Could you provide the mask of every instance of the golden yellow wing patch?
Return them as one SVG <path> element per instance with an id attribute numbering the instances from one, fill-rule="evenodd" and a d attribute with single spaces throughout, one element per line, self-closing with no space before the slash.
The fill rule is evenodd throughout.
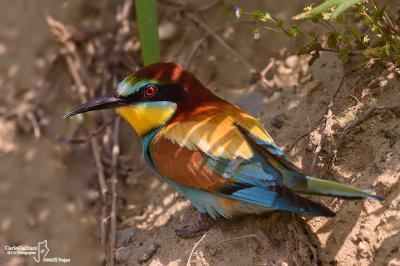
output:
<path id="1" fill-rule="evenodd" d="M 257 120 L 246 113 L 237 107 L 228 103 L 225 102 L 221 103 L 216 103 L 208 108 L 203 106 L 201 111 L 193 111 L 191 115 L 186 115 L 183 120 L 172 121 L 160 131 L 160 134 L 173 142 L 186 147 L 192 150 L 199 149 L 211 156 L 220 157 L 230 159 L 241 157 L 245 159 L 249 159 L 254 155 L 251 147 L 235 124 L 237 124 L 258 138 L 265 141 L 272 142 L 273 140 Z"/>

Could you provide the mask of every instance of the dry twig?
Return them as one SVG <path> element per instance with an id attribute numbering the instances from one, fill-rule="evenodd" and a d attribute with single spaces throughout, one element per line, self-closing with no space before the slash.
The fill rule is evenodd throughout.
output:
<path id="1" fill-rule="evenodd" d="M 188 56 L 186 62 L 184 66 L 188 69 L 194 56 L 195 56 L 198 50 L 201 46 L 207 39 L 211 34 L 211 33 L 207 31 L 207 33 L 201 38 L 197 41 Z M 235 21 L 230 21 L 223 24 L 215 28 L 215 29 L 212 31 L 216 33 L 229 26 L 238 22 L 237 20 L 233 20 Z M 253 20 L 242 20 L 239 22 L 253 22 Z"/>
<path id="2" fill-rule="evenodd" d="M 64 47 L 62 54 L 65 59 L 71 75 L 74 81 L 78 88 L 78 92 L 80 99 L 82 103 L 87 101 L 87 94 L 89 90 L 84 80 L 88 83 L 90 82 L 89 72 L 84 64 L 82 59 L 78 52 L 75 44 L 72 39 L 73 33 L 72 27 L 65 25 L 49 16 L 46 16 L 47 22 L 53 34 L 56 38 Z"/>
<path id="3" fill-rule="evenodd" d="M 100 189 L 103 205 L 101 221 L 101 237 L 100 237 L 102 245 L 104 246 L 106 242 L 106 230 L 107 220 L 103 213 L 105 213 L 104 208 L 106 208 L 107 202 L 107 194 L 108 190 L 106 184 L 103 164 L 102 164 L 101 160 L 100 151 L 99 145 L 97 139 L 93 136 L 90 140 L 93 156 L 95 160 L 95 162 Z"/>
<path id="4" fill-rule="evenodd" d="M 172 6 L 178 8 L 179 8 L 179 10 L 183 9 L 184 8 L 184 4 L 180 3 L 176 1 L 170 0 L 158 0 L 157 2 L 162 4 L 165 5 Z"/>
<path id="5" fill-rule="evenodd" d="M 122 23 L 128 23 L 128 17 L 130 13 L 130 11 L 133 5 L 133 0 L 125 0 L 120 12 L 118 12 L 116 17 L 116 21 L 121 24 Z"/>
<path id="6" fill-rule="evenodd" d="M 234 56 L 242 63 L 248 68 L 251 73 L 257 73 L 256 69 L 241 56 L 232 49 L 221 37 L 217 34 L 204 22 L 195 15 L 191 13 L 188 13 L 189 18 L 197 24 L 199 25 L 216 39 L 224 48 Z"/>
<path id="7" fill-rule="evenodd" d="M 184 65 L 186 69 L 188 69 L 191 63 L 193 58 L 197 52 L 198 50 L 205 41 L 209 36 L 208 34 L 207 34 L 197 41 L 195 45 L 191 51 L 186 61 L 185 65 Z"/>
<path id="8" fill-rule="evenodd" d="M 60 22 L 55 20 L 49 16 L 47 16 L 47 21 L 53 34 L 56 38 L 64 47 L 64 53 L 62 53 L 65 58 L 69 70 L 74 82 L 78 88 L 78 92 L 80 100 L 83 103 L 87 101 L 88 87 L 84 84 L 82 76 L 86 74 L 86 81 L 90 80 L 87 69 L 84 66 L 83 61 L 77 51 L 77 48 L 71 37 L 72 36 L 71 29 Z M 101 214 L 100 231 L 100 237 L 102 245 L 105 246 L 106 241 L 107 221 L 106 215 L 107 203 L 107 191 L 108 191 L 105 179 L 104 169 L 101 158 L 99 145 L 97 139 L 91 136 L 90 140 L 93 156 L 94 157 L 97 171 L 98 181 L 100 188 L 101 196 L 103 204 Z"/>
<path id="9" fill-rule="evenodd" d="M 201 7 L 191 8 L 190 9 L 184 4 L 180 3 L 176 1 L 170 0 L 158 0 L 157 2 L 162 4 L 174 7 L 178 9 L 178 11 L 183 11 L 181 10 L 188 9 L 185 11 L 194 12 L 198 12 L 200 13 L 205 12 L 212 8 L 220 2 L 223 0 L 215 0 Z"/>
<path id="10" fill-rule="evenodd" d="M 400 103 L 396 104 L 390 105 L 376 105 L 369 108 L 365 113 L 358 117 L 357 117 L 346 125 L 341 133 L 335 146 L 334 149 L 333 154 L 335 160 L 336 156 L 336 155 L 339 148 L 344 139 L 345 136 L 348 132 L 350 130 L 360 123 L 364 121 L 374 112 L 378 110 L 390 110 L 399 109 L 400 107 Z"/>
<path id="11" fill-rule="evenodd" d="M 90 132 L 89 133 L 86 137 L 77 138 L 73 138 L 69 139 L 70 142 L 75 143 L 84 143 L 88 141 L 93 137 L 100 133 L 102 131 L 108 126 L 115 122 L 112 120 L 110 120 L 104 123 L 100 126 L 94 130 Z"/>
<path id="12" fill-rule="evenodd" d="M 196 248 L 205 237 L 206 237 L 207 233 L 205 233 L 198 242 L 196 242 L 192 249 L 189 257 L 187 262 L 187 266 L 190 266 L 191 259 L 195 249 L 196 249 Z"/>
<path id="13" fill-rule="evenodd" d="M 323 119 L 323 117 L 322 117 L 305 133 L 298 137 L 285 151 L 285 153 L 287 153 L 291 151 L 298 143 L 300 140 L 304 138 L 312 132 L 313 132 Z"/>
<path id="14" fill-rule="evenodd" d="M 71 148 L 71 150 L 78 151 L 76 150 L 82 151 L 80 147 L 74 144 L 53 128 L 50 123 L 48 118 L 45 115 L 42 109 L 37 109 L 33 111 L 28 112 L 30 113 L 37 122 L 37 127 L 39 128 L 35 129 L 40 131 L 40 128 L 43 128 L 47 134 L 48 134 L 56 140 L 61 142 Z"/>
<path id="15" fill-rule="evenodd" d="M 31 123 L 33 128 L 35 138 L 39 138 L 41 137 L 41 133 L 38 120 L 36 116 L 34 115 L 33 111 L 29 111 L 26 115 L 28 119 Z"/>
<path id="16" fill-rule="evenodd" d="M 116 23 L 111 29 L 92 31 L 79 30 L 55 20 L 47 15 L 47 21 L 53 34 L 57 40 L 62 46 L 60 54 L 64 57 L 69 71 L 74 83 L 78 89 L 79 98 L 82 103 L 86 102 L 88 96 L 93 97 L 95 93 L 95 80 L 97 80 L 95 75 L 91 76 L 86 62 L 97 62 L 97 68 L 100 63 L 100 69 L 104 69 L 103 74 L 103 88 L 105 88 L 110 80 L 117 80 L 117 66 L 127 67 L 131 70 L 135 69 L 133 60 L 125 51 L 132 31 L 130 22 L 128 18 L 134 2 L 133 0 L 125 0 L 116 14 Z M 87 134 L 87 138 L 73 139 L 70 141 L 64 138 L 64 142 L 74 147 L 71 141 L 80 142 L 90 141 L 93 156 L 95 160 L 98 180 L 101 194 L 102 205 L 100 221 L 100 236 L 101 242 L 105 249 L 107 265 L 112 265 L 115 263 L 114 252 L 116 237 L 116 219 L 117 193 L 117 177 L 119 168 L 123 167 L 127 171 L 130 169 L 118 162 L 119 148 L 119 137 L 120 117 L 116 120 L 103 119 L 103 124 L 95 130 Z M 108 190 L 106 180 L 106 170 L 103 165 L 107 152 L 109 156 L 109 165 L 111 172 L 111 199 L 108 195 Z M 89 53 L 89 56 L 81 52 L 80 47 L 77 42 L 89 41 L 87 43 L 93 46 L 93 53 Z M 99 133 L 105 129 L 104 136 L 110 140 L 110 145 L 100 144 L 96 136 Z M 110 38 L 100 39 L 92 42 L 91 38 L 101 35 L 108 32 L 112 34 L 112 38 L 110 43 Z M 96 57 L 103 56 L 103 50 L 106 57 L 99 61 Z M 114 122 L 114 130 L 111 129 L 110 123 Z M 110 218 L 110 228 L 108 228 L 108 218 Z M 107 208 L 111 202 L 110 210 Z M 102 113 L 104 119 L 106 114 Z M 108 209 L 111 212 L 108 216 Z M 115 88 L 117 84 L 113 84 Z"/>
<path id="17" fill-rule="evenodd" d="M 223 0 L 215 0 L 211 2 L 197 9 L 199 10 L 196 11 L 201 12 L 205 12 L 212 8 L 216 5 L 222 1 Z"/>
<path id="18" fill-rule="evenodd" d="M 332 109 L 334 100 L 337 94 L 343 83 L 344 79 L 344 74 L 340 79 L 339 83 L 330 99 L 329 106 L 328 104 L 325 116 L 325 127 L 321 137 L 320 143 L 319 144 L 315 150 L 311 166 L 311 172 L 314 172 L 314 169 L 318 159 L 318 156 L 324 145 L 326 141 L 328 136 L 332 136 L 332 132 L 331 127 L 332 129 L 333 120 L 332 122 L 333 116 Z"/>
<path id="19" fill-rule="evenodd" d="M 112 197 L 111 206 L 110 223 L 111 223 L 110 227 L 109 253 L 110 257 L 108 261 L 110 265 L 114 265 L 114 256 L 115 252 L 114 252 L 116 240 L 116 206 L 117 198 L 118 170 L 117 165 L 118 167 L 118 157 L 120 152 L 119 143 L 119 134 L 121 117 L 117 117 L 119 118 L 115 119 L 113 136 L 112 159 L 112 164 L 111 169 L 112 173 L 111 180 L 111 189 Z"/>
<path id="20" fill-rule="evenodd" d="M 265 84 L 267 87 L 272 88 L 274 85 L 275 84 L 273 79 L 271 80 L 269 80 L 265 77 L 268 72 L 272 69 L 275 64 L 275 59 L 271 57 L 270 62 L 260 73 L 260 76 L 262 84 Z"/>
<path id="21" fill-rule="evenodd" d="M 255 238 L 267 246 L 269 246 L 269 243 L 261 238 L 255 234 L 251 234 L 247 235 L 238 237 L 230 238 L 219 242 L 214 246 L 217 247 L 227 242 L 231 241 L 244 239 L 249 238 Z"/>
<path id="22" fill-rule="evenodd" d="M 215 0 L 208 4 L 195 10 L 191 9 L 180 3 L 178 3 L 168 0 L 158 0 L 159 3 L 175 7 L 179 11 L 185 10 L 189 18 L 205 30 L 207 34 L 197 41 L 197 42 L 188 57 L 186 61 L 185 67 L 188 68 L 194 55 L 195 55 L 197 51 L 204 41 L 211 35 L 226 49 L 241 62 L 247 67 L 252 74 L 257 73 L 256 69 L 241 56 L 232 49 L 232 48 L 215 32 L 223 28 L 227 25 L 238 22 L 234 21 L 228 22 L 214 30 L 212 29 L 195 14 L 203 13 L 207 11 L 222 1 L 220 0 Z"/>

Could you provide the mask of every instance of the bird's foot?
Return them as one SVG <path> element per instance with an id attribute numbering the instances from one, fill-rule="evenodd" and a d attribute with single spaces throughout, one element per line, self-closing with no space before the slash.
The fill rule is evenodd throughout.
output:
<path id="1" fill-rule="evenodd" d="M 176 235 L 183 238 L 189 238 L 198 236 L 202 235 L 208 231 L 215 223 L 215 220 L 207 213 L 199 213 L 199 215 L 197 219 L 191 228 L 185 227 L 178 229 L 175 230 Z"/>

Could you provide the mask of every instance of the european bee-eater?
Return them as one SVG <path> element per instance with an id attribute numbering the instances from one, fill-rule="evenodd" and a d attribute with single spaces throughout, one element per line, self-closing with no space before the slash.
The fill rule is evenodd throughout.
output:
<path id="1" fill-rule="evenodd" d="M 115 108 L 120 115 L 127 120 L 141 138 L 145 160 L 165 181 L 190 200 L 200 213 L 199 219 L 192 228 L 176 231 L 181 236 L 192 236 L 201 234 L 209 228 L 211 217 L 215 219 L 217 216 L 230 217 L 242 214 L 256 214 L 272 210 L 282 210 L 317 216 L 332 216 L 336 215 L 330 209 L 303 197 L 299 194 L 314 195 L 325 195 L 349 198 L 369 198 L 383 200 L 369 191 L 334 182 L 320 179 L 308 175 L 291 163 L 267 132 L 257 120 L 236 106 L 218 97 L 209 90 L 191 73 L 172 63 L 157 63 L 146 67 L 125 78 L 118 86 L 117 92 L 99 97 L 77 107 L 63 117 L 65 118 L 84 112 L 102 109 Z"/>

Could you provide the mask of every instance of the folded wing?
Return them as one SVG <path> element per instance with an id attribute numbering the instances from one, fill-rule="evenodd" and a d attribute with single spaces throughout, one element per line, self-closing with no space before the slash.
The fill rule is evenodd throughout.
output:
<path id="1" fill-rule="evenodd" d="M 209 192 L 215 195 L 230 199 L 265 207 L 267 209 L 277 209 L 314 215 L 332 216 L 335 214 L 331 210 L 316 203 L 301 197 L 284 185 L 285 175 L 289 175 L 291 171 L 286 168 L 277 158 L 286 158 L 260 124 L 254 119 L 239 109 L 234 109 L 238 112 L 234 115 L 230 112 L 205 115 L 208 121 L 195 128 L 188 129 L 186 122 L 177 123 L 160 131 L 152 141 L 150 147 L 150 154 L 154 165 L 162 176 L 170 180 L 175 184 Z M 266 147 L 261 146 L 242 131 L 249 132 L 259 140 L 268 143 Z M 234 148 L 243 150 L 238 152 Z M 187 197 L 191 199 L 190 193 Z"/>

